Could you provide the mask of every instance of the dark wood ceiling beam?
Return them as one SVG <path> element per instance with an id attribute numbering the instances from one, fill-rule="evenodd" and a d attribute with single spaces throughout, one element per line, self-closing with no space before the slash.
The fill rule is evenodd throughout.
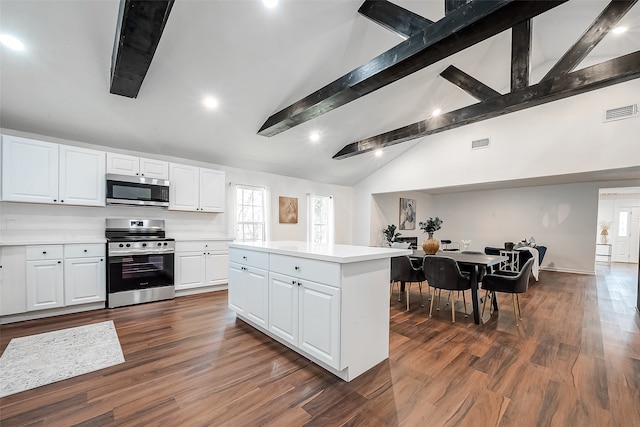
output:
<path id="1" fill-rule="evenodd" d="M 421 31 L 433 23 L 433 22 L 419 15 L 385 0 L 366 0 L 361 6 L 358 11 L 362 15 L 393 32 L 400 35 L 406 39 L 416 33 Z"/>
<path id="2" fill-rule="evenodd" d="M 440 75 L 447 80 L 460 88 L 472 96 L 480 101 L 487 100 L 497 96 L 501 96 L 501 94 L 493 89 L 452 65 L 449 65 Z"/>
<path id="3" fill-rule="evenodd" d="M 468 3 L 472 1 L 470 0 L 445 0 L 445 15 L 447 15 L 451 12 Z"/>
<path id="4" fill-rule="evenodd" d="M 532 20 L 530 19 L 517 24 L 512 27 L 511 63 L 511 92 L 526 88 L 529 84 L 530 72 L 531 44 L 532 34 Z"/>
<path id="5" fill-rule="evenodd" d="M 518 91 L 510 93 L 400 128 L 346 145 L 332 158 L 343 159 L 418 138 L 518 111 L 620 83 L 640 77 L 640 50 L 636 52 L 547 80 Z"/>
<path id="6" fill-rule="evenodd" d="M 272 136 L 326 113 L 383 87 L 503 31 L 524 20 L 530 19 L 569 0 L 538 1 L 534 0 L 485 0 L 468 3 L 391 49 L 313 93 L 269 117 L 257 133 L 264 136 Z"/>
<path id="7" fill-rule="evenodd" d="M 612 0 L 605 8 L 585 32 L 541 80 L 547 80 L 572 71 L 596 46 L 633 6 L 638 0 Z"/>
<path id="8" fill-rule="evenodd" d="M 138 94 L 143 81 L 149 68 L 175 0 L 121 0 L 117 27 L 112 56 L 110 93 L 132 98 L 136 98 Z"/>

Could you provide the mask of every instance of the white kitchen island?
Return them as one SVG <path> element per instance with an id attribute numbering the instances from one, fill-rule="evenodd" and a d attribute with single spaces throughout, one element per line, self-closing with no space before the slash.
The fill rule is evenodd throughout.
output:
<path id="1" fill-rule="evenodd" d="M 229 307 L 241 319 L 262 332 L 294 350 L 345 381 L 350 381 L 387 358 L 389 354 L 389 299 L 390 257 L 412 254 L 411 250 L 344 245 L 319 245 L 295 241 L 272 241 L 245 243 L 229 243 Z"/>

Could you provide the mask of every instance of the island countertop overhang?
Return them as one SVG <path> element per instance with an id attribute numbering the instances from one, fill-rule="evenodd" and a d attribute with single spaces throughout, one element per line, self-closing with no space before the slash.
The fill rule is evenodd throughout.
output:
<path id="1" fill-rule="evenodd" d="M 327 244 L 314 244 L 309 242 L 297 241 L 261 241 L 259 242 L 233 242 L 229 243 L 229 247 L 298 257 L 325 261 L 343 264 L 408 255 L 412 254 L 412 249 L 402 249 L 335 244 L 331 245 Z"/>

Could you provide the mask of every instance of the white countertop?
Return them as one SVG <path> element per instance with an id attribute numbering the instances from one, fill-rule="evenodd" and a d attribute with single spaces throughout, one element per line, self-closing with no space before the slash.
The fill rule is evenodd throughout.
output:
<path id="1" fill-rule="evenodd" d="M 211 236 L 201 235 L 179 234 L 172 234 L 168 236 L 173 238 L 177 241 L 233 241 L 235 237 L 227 236 Z"/>
<path id="2" fill-rule="evenodd" d="M 106 238 L 75 238 L 71 237 L 67 238 L 34 238 L 14 239 L 0 240 L 0 246 L 18 246 L 41 245 L 52 245 L 75 244 L 106 244 Z"/>
<path id="3" fill-rule="evenodd" d="M 339 263 L 348 263 L 387 258 L 412 254 L 412 249 L 397 249 L 377 247 L 346 245 L 340 245 L 312 244 L 308 242 L 294 241 L 269 241 L 265 242 L 233 242 L 229 244 L 229 248 L 239 248 L 299 257 Z"/>

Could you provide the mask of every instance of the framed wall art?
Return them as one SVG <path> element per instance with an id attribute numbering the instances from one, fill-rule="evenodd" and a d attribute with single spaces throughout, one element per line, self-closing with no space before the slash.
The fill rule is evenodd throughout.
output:
<path id="1" fill-rule="evenodd" d="M 298 224 L 298 198 L 279 196 L 279 223 L 288 224 Z"/>
<path id="2" fill-rule="evenodd" d="M 416 202 L 414 199 L 400 198 L 399 221 L 399 230 L 415 230 L 416 213 Z"/>

